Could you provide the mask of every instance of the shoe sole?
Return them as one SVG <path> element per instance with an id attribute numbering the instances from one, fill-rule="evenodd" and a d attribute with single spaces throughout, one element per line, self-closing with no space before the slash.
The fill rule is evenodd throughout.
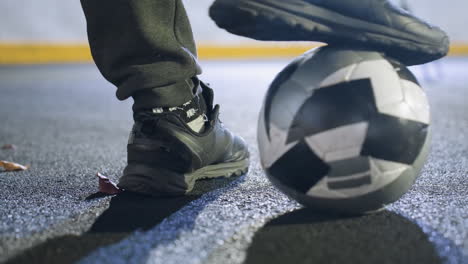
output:
<path id="1" fill-rule="evenodd" d="M 217 0 L 210 9 L 210 15 L 219 26 L 234 34 L 261 40 L 286 40 L 321 41 L 331 44 L 340 44 L 347 43 L 364 44 L 370 48 L 385 49 L 389 56 L 398 59 L 407 65 L 421 64 L 441 58 L 447 54 L 449 41 L 447 36 L 439 43 L 421 41 L 421 37 L 385 26 L 346 16 L 336 12 L 303 1 L 245 0 Z M 272 37 L 272 28 L 276 34 Z"/>
<path id="2" fill-rule="evenodd" d="M 192 190 L 197 180 L 225 177 L 239 176 L 248 173 L 249 163 L 249 159 L 242 159 L 244 160 L 209 165 L 201 168 L 190 173 L 180 173 L 162 168 L 155 168 L 147 165 L 134 163 L 128 164 L 124 171 L 124 174 L 120 180 L 118 186 L 125 190 L 156 196 L 165 196 L 184 195 Z"/>
<path id="3" fill-rule="evenodd" d="M 185 174 L 185 181 L 188 185 L 187 192 L 192 190 L 197 180 L 205 179 L 209 179 L 223 177 L 228 178 L 234 176 L 240 176 L 248 172 L 249 164 L 249 160 L 245 159 L 240 161 L 225 163 L 210 165 L 206 166 L 195 171 L 191 173 Z"/>

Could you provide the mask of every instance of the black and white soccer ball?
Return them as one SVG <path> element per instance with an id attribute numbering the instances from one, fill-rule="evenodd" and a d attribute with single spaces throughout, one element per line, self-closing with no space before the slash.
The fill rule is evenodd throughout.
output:
<path id="1" fill-rule="evenodd" d="M 275 79 L 268 90 L 260 116 L 258 131 L 258 140 L 262 166 L 275 186 L 304 205 L 333 212 L 362 213 L 375 211 L 400 198 L 413 184 L 427 158 L 430 138 L 429 132 L 430 116 L 428 100 L 413 74 L 403 65 L 389 59 L 377 52 L 330 47 L 323 47 L 309 52 L 293 61 Z"/>

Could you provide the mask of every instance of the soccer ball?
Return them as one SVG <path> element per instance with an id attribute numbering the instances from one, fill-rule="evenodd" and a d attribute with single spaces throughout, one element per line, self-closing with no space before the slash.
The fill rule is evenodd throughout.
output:
<path id="1" fill-rule="evenodd" d="M 333 47 L 327 46 L 310 51 L 293 61 L 275 79 L 268 90 L 259 119 L 258 140 L 262 166 L 271 182 L 286 194 L 303 204 L 317 209 L 341 213 L 363 213 L 375 211 L 400 198 L 413 184 L 427 158 L 430 139 L 429 131 L 430 115 L 428 100 L 413 74 L 403 65 L 377 52 Z"/>

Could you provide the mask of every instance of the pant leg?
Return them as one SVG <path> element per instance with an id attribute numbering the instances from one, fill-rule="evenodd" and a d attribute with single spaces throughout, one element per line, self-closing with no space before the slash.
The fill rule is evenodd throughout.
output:
<path id="1" fill-rule="evenodd" d="M 87 23 L 88 37 L 93 57 L 96 64 L 100 71 L 107 80 L 117 86 L 117 98 L 123 100 L 132 96 L 135 100 L 134 108 L 147 108 L 180 105 L 190 100 L 193 96 L 193 85 L 191 78 L 201 73 L 196 57 L 196 49 L 190 24 L 181 0 L 81 0 Z"/>

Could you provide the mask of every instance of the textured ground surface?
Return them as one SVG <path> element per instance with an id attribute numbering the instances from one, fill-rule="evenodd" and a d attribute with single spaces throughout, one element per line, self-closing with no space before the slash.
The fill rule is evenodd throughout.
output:
<path id="1" fill-rule="evenodd" d="M 29 171 L 12 173 L 0 172 L 0 262 L 23 263 L 175 263 L 457 263 L 468 263 L 468 74 L 468 59 L 454 59 L 415 69 L 428 93 L 432 105 L 433 121 L 433 146 L 431 155 L 422 175 L 414 186 L 404 197 L 381 213 L 362 217 L 330 218 L 300 207 L 272 187 L 266 179 L 259 165 L 256 144 L 256 122 L 263 94 L 274 76 L 288 61 L 238 62 L 204 62 L 205 72 L 203 79 L 211 83 L 216 90 L 216 101 L 222 104 L 222 118 L 228 127 L 241 135 L 250 143 L 253 159 L 250 174 L 233 179 L 201 182 L 189 197 L 159 199 L 128 194 L 105 198 L 85 199 L 97 191 L 96 173 L 100 172 L 117 180 L 125 163 L 125 146 L 131 123 L 131 102 L 119 102 L 113 97 L 114 89 L 102 79 L 94 66 L 86 65 L 0 67 L 0 144 L 16 144 L 17 150 L 0 150 L 0 160 L 9 160 L 32 166 Z"/>

